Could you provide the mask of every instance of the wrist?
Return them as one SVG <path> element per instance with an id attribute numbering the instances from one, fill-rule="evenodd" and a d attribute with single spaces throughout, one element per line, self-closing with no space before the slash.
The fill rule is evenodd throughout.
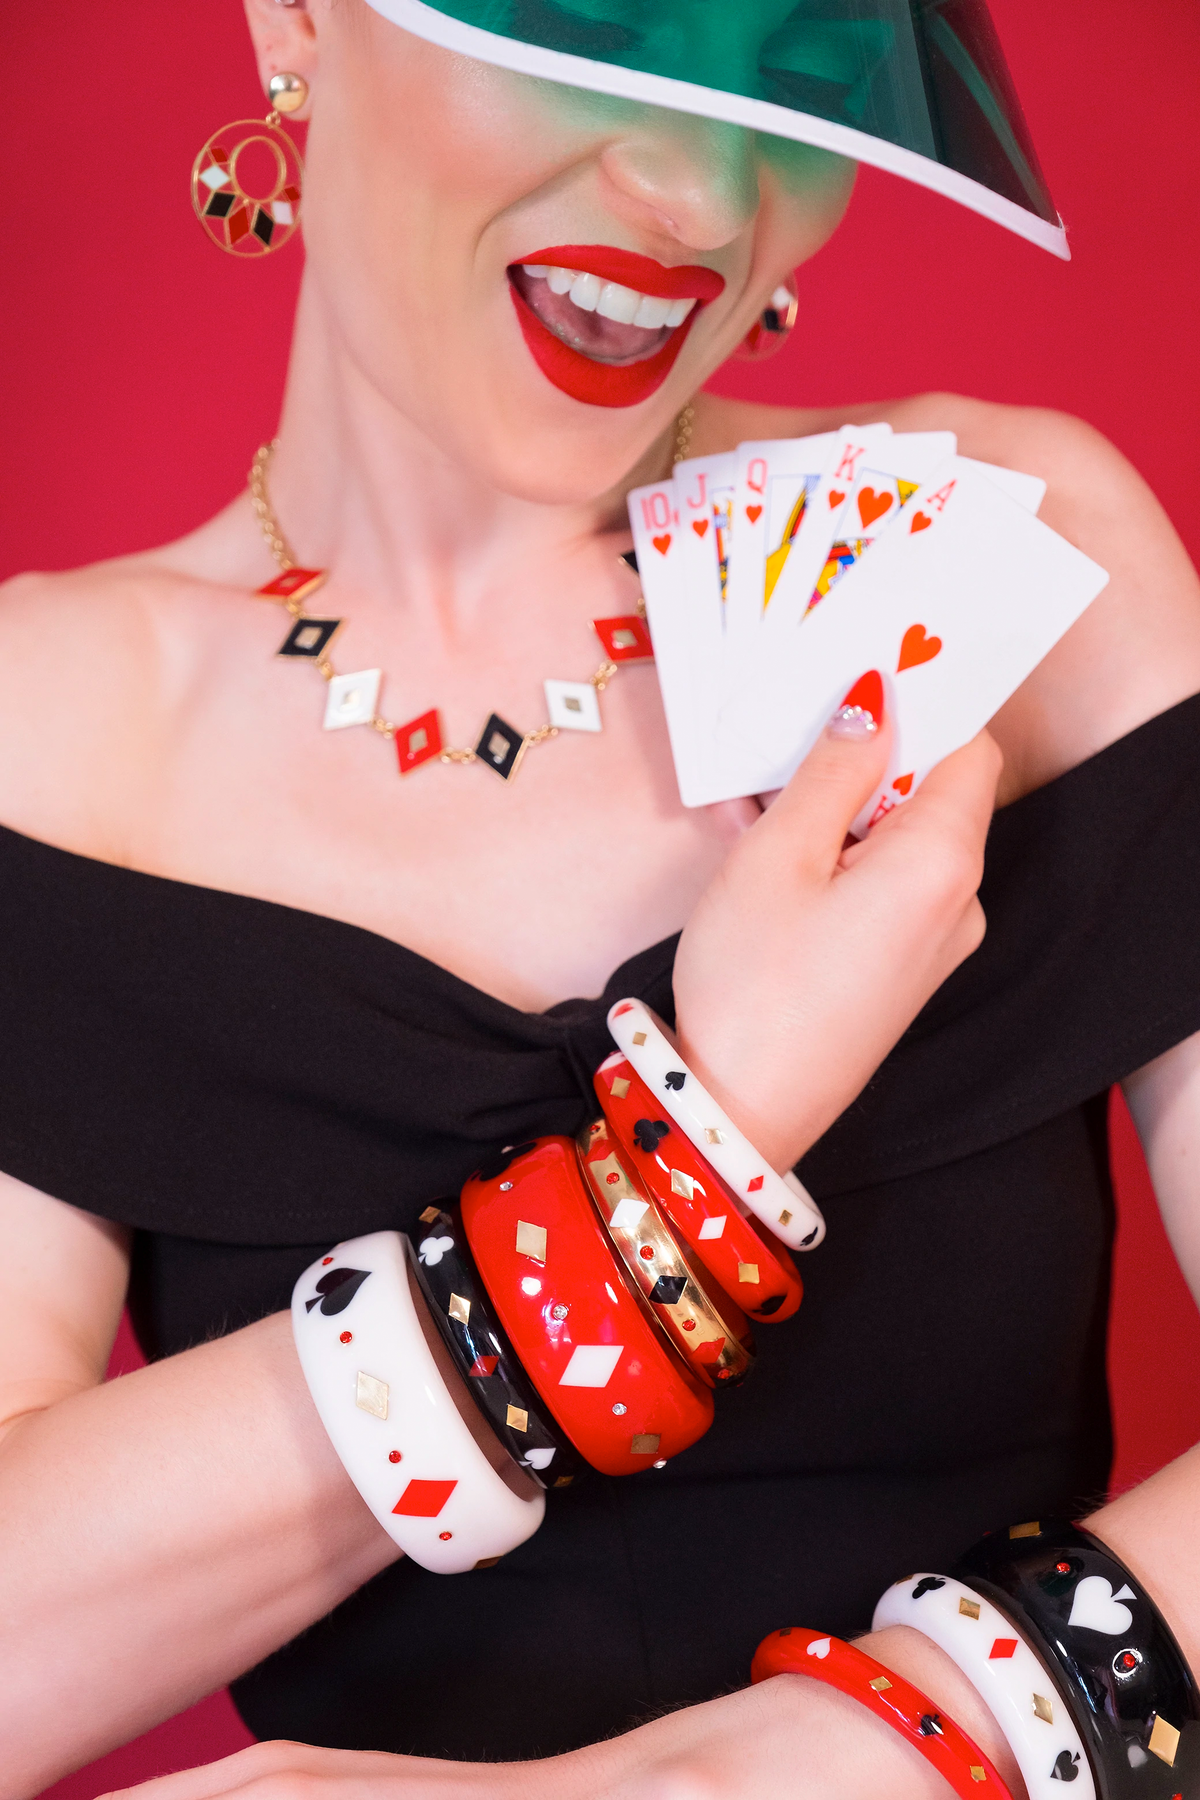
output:
<path id="1" fill-rule="evenodd" d="M 982 1749 L 1006 1783 L 1013 1800 L 1027 1800 L 1027 1790 L 1018 1765 L 990 1709 L 951 1658 L 918 1631 L 901 1625 L 867 1633 L 852 1642 L 925 1693 Z"/>

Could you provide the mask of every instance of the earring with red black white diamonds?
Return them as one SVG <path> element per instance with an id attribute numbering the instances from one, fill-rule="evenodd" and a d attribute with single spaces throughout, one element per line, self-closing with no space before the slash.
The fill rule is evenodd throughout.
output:
<path id="1" fill-rule="evenodd" d="M 298 226 L 304 169 L 300 153 L 292 138 L 282 129 L 282 115 L 296 113 L 307 101 L 308 85 L 300 75 L 284 71 L 271 76 L 268 91 L 273 107 L 264 120 L 236 120 L 211 135 L 194 162 L 191 180 L 192 203 L 197 216 L 212 241 L 231 254 L 244 257 L 267 255 L 283 247 Z M 264 146 L 273 162 L 273 182 L 268 178 L 269 192 L 251 193 L 239 179 L 239 159 L 253 146 Z"/>
<path id="2" fill-rule="evenodd" d="M 769 303 L 735 354 L 740 360 L 757 361 L 764 360 L 774 355 L 783 347 L 795 326 L 798 314 L 798 291 L 793 277 L 789 275 L 774 290 Z"/>

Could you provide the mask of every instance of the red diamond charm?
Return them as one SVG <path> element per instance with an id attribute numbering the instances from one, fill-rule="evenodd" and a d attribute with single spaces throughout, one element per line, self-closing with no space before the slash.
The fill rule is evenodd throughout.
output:
<path id="1" fill-rule="evenodd" d="M 480 1377 L 488 1377 L 494 1373 L 500 1359 L 498 1356 L 488 1355 L 479 1355 L 475 1360 L 468 1372 L 469 1376 Z"/>
<path id="2" fill-rule="evenodd" d="M 249 215 L 245 206 L 241 206 L 228 216 L 227 223 L 227 234 L 230 245 L 235 244 L 250 233 L 251 227 Z"/>
<path id="3" fill-rule="evenodd" d="M 394 1514 L 406 1516 L 433 1518 L 440 1514 L 457 1485 L 457 1480 L 430 1480 L 414 1479 L 409 1481 L 399 1500 L 392 1510 Z"/>
<path id="4" fill-rule="evenodd" d="M 257 597 L 285 601 L 289 599 L 301 601 L 321 586 L 327 578 L 328 571 L 291 567 L 254 592 Z"/>
<path id="5" fill-rule="evenodd" d="M 610 660 L 617 663 L 653 659 L 653 650 L 646 622 L 635 614 L 611 618 L 594 620 L 592 624 Z"/>
<path id="6" fill-rule="evenodd" d="M 989 1660 L 996 1659 L 1009 1659 L 1013 1657 L 1019 1640 L 1012 1638 L 997 1638 L 994 1642 L 989 1653 Z"/>
<path id="7" fill-rule="evenodd" d="M 764 1177 L 760 1174 L 752 1179 L 748 1184 L 747 1193 L 760 1191 L 763 1187 Z"/>
<path id="8" fill-rule="evenodd" d="M 396 728 L 395 738 L 400 774 L 404 775 L 426 762 L 440 755 L 443 748 L 439 717 L 436 708 Z"/>

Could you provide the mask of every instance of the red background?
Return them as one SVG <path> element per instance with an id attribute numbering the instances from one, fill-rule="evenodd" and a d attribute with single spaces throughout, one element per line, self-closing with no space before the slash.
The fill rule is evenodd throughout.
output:
<path id="1" fill-rule="evenodd" d="M 0 570 L 68 566 L 174 537 L 218 509 L 239 486 L 253 450 L 275 423 L 301 255 L 297 247 L 262 264 L 240 265 L 210 247 L 191 217 L 186 181 L 197 148 L 220 123 L 264 110 L 235 0 L 169 8 L 157 0 L 45 0 L 7 9 L 0 131 L 0 298 L 4 353 L 0 466 Z M 802 329 L 779 361 L 753 370 L 735 364 L 713 384 L 723 391 L 774 400 L 833 404 L 937 387 L 1076 411 L 1107 432 L 1151 481 L 1196 555 L 1200 529 L 1191 442 L 1200 368 L 1194 298 L 1200 287 L 1200 143 L 1195 128 L 1200 12 L 1190 0 L 992 0 L 994 14 L 1076 257 L 1065 266 L 954 205 L 866 170 L 845 226 L 801 276 Z M 1118 1435 L 1117 1485 L 1126 1485 L 1200 1437 L 1200 1384 L 1181 1382 L 1180 1370 L 1200 1367 L 1200 1325 L 1164 1241 L 1132 1130 L 1121 1106 L 1113 1114 L 1120 1218 L 1110 1359 Z M 249 1740 L 223 1695 L 54 1788 L 52 1800 L 89 1800 L 110 1788 L 222 1754 Z"/>

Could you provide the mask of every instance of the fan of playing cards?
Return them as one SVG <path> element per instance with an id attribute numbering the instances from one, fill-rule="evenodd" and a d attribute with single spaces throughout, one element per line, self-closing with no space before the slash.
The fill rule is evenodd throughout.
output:
<path id="1" fill-rule="evenodd" d="M 785 784 L 851 686 L 868 669 L 880 670 L 896 735 L 886 777 L 854 824 L 858 836 L 910 794 L 938 761 L 974 737 L 1105 585 L 1107 573 L 1035 517 L 1047 485 L 1041 479 L 960 456 L 951 432 L 895 433 L 882 422 L 799 439 L 747 442 L 731 453 L 679 462 L 671 479 L 630 493 L 629 511 L 681 796 L 688 807 L 773 790 Z"/>

